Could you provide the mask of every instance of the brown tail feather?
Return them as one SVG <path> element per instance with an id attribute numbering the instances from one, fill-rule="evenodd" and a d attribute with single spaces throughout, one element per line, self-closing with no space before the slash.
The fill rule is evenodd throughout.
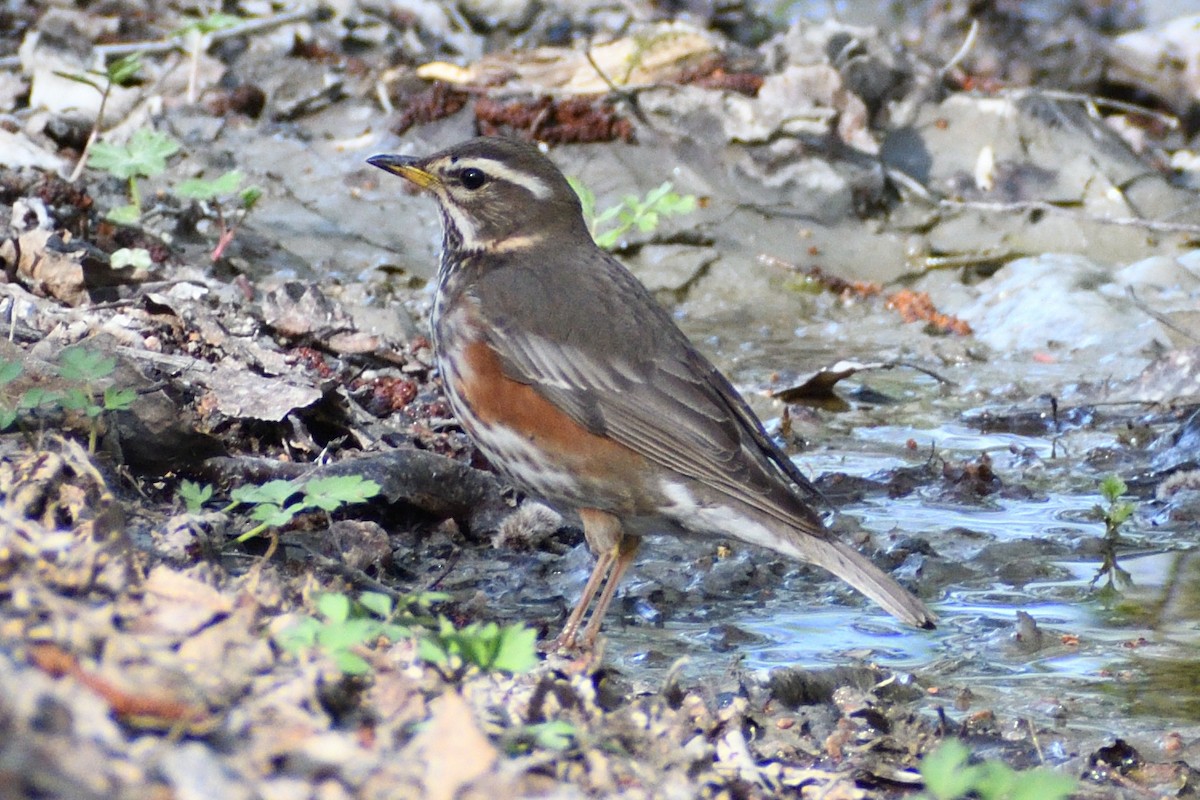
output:
<path id="1" fill-rule="evenodd" d="M 938 618 L 919 599 L 882 571 L 858 551 L 839 541 L 818 539 L 814 537 L 805 537 L 802 548 L 790 541 L 780 541 L 777 548 L 780 552 L 817 565 L 827 570 L 848 583 L 898 619 L 913 626 L 928 629 L 933 629 Z"/>

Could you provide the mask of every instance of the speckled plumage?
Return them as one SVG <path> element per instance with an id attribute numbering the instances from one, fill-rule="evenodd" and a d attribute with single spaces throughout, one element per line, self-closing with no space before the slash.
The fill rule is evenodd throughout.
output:
<path id="1" fill-rule="evenodd" d="M 591 240 L 574 192 L 554 164 L 533 146 L 505 139 L 479 138 L 422 159 L 379 155 L 370 162 L 433 191 L 441 209 L 445 233 L 433 322 L 435 348 L 452 407 L 469 435 L 493 464 L 518 486 L 560 508 L 581 511 L 586 535 L 600 561 L 559 642 L 570 646 L 593 594 L 610 574 L 584 639 L 588 644 L 641 535 L 653 530 L 729 536 L 825 567 L 908 623 L 930 628 L 935 618 L 922 603 L 856 551 L 832 537 L 811 507 L 818 493 L 771 440 L 736 390 L 690 342 L 634 275 Z"/>

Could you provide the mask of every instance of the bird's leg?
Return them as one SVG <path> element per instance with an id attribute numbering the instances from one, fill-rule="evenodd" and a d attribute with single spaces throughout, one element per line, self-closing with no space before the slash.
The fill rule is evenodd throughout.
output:
<path id="1" fill-rule="evenodd" d="M 594 509 L 581 509 L 579 514 L 584 526 L 584 533 L 590 549 L 597 558 L 597 562 L 585 586 L 581 597 L 569 616 L 562 632 L 552 645 L 552 649 L 574 649 L 576 636 L 584 615 L 600 587 L 619 558 L 619 550 L 622 538 L 622 528 L 618 518 L 606 512 Z"/>
<path id="2" fill-rule="evenodd" d="M 593 598 L 613 564 L 616 557 L 615 551 L 610 551 L 599 555 L 597 562 L 585 586 L 581 597 L 569 616 L 563 630 L 551 646 L 551 651 L 562 649 L 574 649 L 576 636 L 584 615 Z"/>
<path id="3" fill-rule="evenodd" d="M 625 535 L 614 549 L 613 556 L 615 561 L 610 575 L 598 600 L 584 633 L 582 646 L 586 649 L 592 648 L 598 635 L 608 607 L 614 597 L 621 579 L 633 560 L 640 543 L 640 537 Z"/>

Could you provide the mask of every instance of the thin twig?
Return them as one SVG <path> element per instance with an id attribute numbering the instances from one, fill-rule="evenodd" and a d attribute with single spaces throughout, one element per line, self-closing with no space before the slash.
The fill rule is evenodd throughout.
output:
<path id="1" fill-rule="evenodd" d="M 1126 293 L 1137 308 L 1169 329 L 1192 341 L 1196 341 L 1200 338 L 1193 333 L 1182 328 L 1160 313 L 1151 308 L 1137 297 L 1135 290 L 1133 286 L 1126 286 Z"/>
<path id="2" fill-rule="evenodd" d="M 1176 116 L 1136 104 L 1112 98 L 1065 91 L 1030 88 L 1008 91 L 1003 94 L 1016 98 L 1031 96 L 1037 96 L 1060 101 L 1082 103 L 1154 118 L 1173 130 L 1180 128 L 1180 119 Z"/>
<path id="3" fill-rule="evenodd" d="M 627 89 L 618 87 L 600 67 L 592 55 L 590 46 L 584 48 L 584 55 L 595 72 L 616 96 L 623 99 L 627 102 L 635 116 L 643 125 L 650 126 L 649 121 L 639 107 L 636 96 Z"/>
<path id="4" fill-rule="evenodd" d="M 331 573 L 346 579 L 357 588 L 365 589 L 384 594 L 395 600 L 402 598 L 403 594 L 395 589 L 373 578 L 362 570 L 348 566 L 343 562 L 319 553 L 304 543 L 298 543 L 308 558 L 321 568 Z"/>
<path id="5" fill-rule="evenodd" d="M 969 53 L 972 50 L 977 39 L 980 27 L 977 19 L 972 19 L 968 32 L 961 46 L 945 65 L 939 71 L 939 75 L 944 76 L 956 67 Z"/>
<path id="6" fill-rule="evenodd" d="M 235 25 L 212 32 L 208 35 L 213 42 L 260 32 L 272 28 L 314 18 L 318 12 L 311 7 L 284 12 L 273 16 L 250 19 Z M 186 36 L 180 35 L 164 40 L 119 43 L 96 46 L 93 51 L 107 58 L 124 56 L 134 53 L 155 54 L 185 49 Z"/>
<path id="7" fill-rule="evenodd" d="M 106 81 L 97 113 L 97 118 L 90 131 L 84 147 L 74 168 L 67 180 L 68 183 L 74 183 L 80 176 L 88 160 L 90 153 L 102 127 L 104 115 L 113 84 L 111 78 Z"/>

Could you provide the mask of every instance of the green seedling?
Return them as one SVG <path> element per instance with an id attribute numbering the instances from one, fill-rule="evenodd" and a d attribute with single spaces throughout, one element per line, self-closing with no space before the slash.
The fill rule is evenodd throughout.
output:
<path id="1" fill-rule="evenodd" d="M 200 484 L 186 479 L 181 482 L 176 494 L 184 503 L 189 513 L 198 514 L 203 509 L 203 505 L 213 497 L 214 491 L 213 486 L 206 484 Z"/>
<path id="2" fill-rule="evenodd" d="M 238 487 L 231 494 L 231 502 L 225 510 L 231 510 L 239 505 L 253 505 L 251 516 L 260 523 L 236 538 L 240 544 L 270 529 L 285 526 L 300 513 L 312 510 L 334 511 L 344 505 L 362 503 L 380 493 L 380 484 L 357 475 L 322 478 L 303 482 L 276 480 L 257 486 Z"/>
<path id="3" fill-rule="evenodd" d="M 579 739 L 579 732 L 576 726 L 564 720 L 551 720 L 545 722 L 522 726 L 506 738 L 505 749 L 512 755 L 522 755 L 535 748 L 559 752 L 567 750 Z"/>
<path id="4" fill-rule="evenodd" d="M 110 265 L 114 270 L 129 267 L 137 269 L 149 269 L 153 264 L 150 252 L 144 248 L 121 248 L 110 254 Z"/>
<path id="5" fill-rule="evenodd" d="M 165 171 L 168 158 L 179 151 L 180 145 L 171 137 L 148 128 L 141 128 L 134 133 L 126 145 L 114 145 L 104 142 L 97 142 L 92 150 L 91 165 L 95 168 L 109 173 L 129 183 L 130 204 L 110 211 L 108 218 L 121 224 L 132 224 L 141 217 L 141 195 L 138 183 L 139 178 L 153 177 Z"/>
<path id="6" fill-rule="evenodd" d="M 295 652 L 316 649 L 324 653 L 342 673 L 349 675 L 362 675 L 370 672 L 372 666 L 360 653 L 381 639 L 392 642 L 412 636 L 411 626 L 396 623 L 397 609 L 391 597 L 384 594 L 367 592 L 361 595 L 356 602 L 341 594 L 331 593 L 319 595 L 315 601 L 319 617 L 308 617 L 277 635 L 277 641 L 284 650 Z M 428 594 L 409 602 L 424 607 L 442 596 Z"/>
<path id="7" fill-rule="evenodd" d="M 110 376 L 116 369 L 116 358 L 82 347 L 71 347 L 62 351 L 59 360 L 59 373 L 63 379 L 81 384 L 66 389 L 59 400 L 63 408 L 83 414 L 89 421 L 89 437 L 88 452 L 94 454 L 98 436 L 100 415 L 106 412 L 128 410 L 137 396 L 135 389 L 110 386 L 100 392 L 95 383 Z"/>
<path id="8" fill-rule="evenodd" d="M 681 195 L 673 191 L 673 183 L 665 182 L 642 198 L 627 194 L 620 203 L 597 213 L 595 194 L 580 182 L 568 177 L 568 181 L 579 197 L 583 211 L 593 238 L 599 246 L 607 250 L 613 250 L 630 230 L 635 228 L 644 233 L 655 230 L 661 222 L 662 217 L 692 213 L 699 203 L 694 195 Z"/>
<path id="9" fill-rule="evenodd" d="M 418 652 L 420 658 L 438 669 L 450 679 L 461 678 L 472 666 L 486 672 L 501 671 L 515 674 L 530 671 L 537 664 L 536 643 L 536 631 L 517 623 L 502 627 L 494 623 L 474 623 L 458 629 L 448 619 L 440 618 L 438 628 L 428 633 L 420 642 Z"/>
<path id="10" fill-rule="evenodd" d="M 13 398 L 6 388 L 24 373 L 21 363 L 0 360 L 0 430 L 6 429 L 16 422 L 21 412 L 44 407 L 57 407 L 81 414 L 89 421 L 89 453 L 94 453 L 99 432 L 99 418 L 103 413 L 129 409 L 136 397 L 135 389 L 110 386 L 101 391 L 97 384 L 115 372 L 116 359 L 85 347 L 76 346 L 63 350 L 59 356 L 58 369 L 60 377 L 65 381 L 76 384 L 60 391 L 34 386 Z"/>
<path id="11" fill-rule="evenodd" d="M 1136 509 L 1135 503 L 1120 499 L 1127 492 L 1127 486 L 1122 479 L 1115 475 L 1110 475 L 1101 481 L 1100 490 L 1106 505 L 1097 504 L 1094 508 L 1094 513 L 1105 523 L 1105 532 L 1103 540 L 1103 562 L 1091 582 L 1092 587 L 1103 577 L 1107 578 L 1106 585 L 1101 590 L 1102 595 L 1111 596 L 1119 591 L 1118 586 L 1127 587 L 1132 586 L 1132 579 L 1129 573 L 1118 566 L 1117 553 L 1121 526 L 1130 519 Z"/>
<path id="12" fill-rule="evenodd" d="M 18 378 L 23 372 L 23 368 L 20 362 L 0 360 L 0 430 L 4 430 L 11 426 L 17 419 L 21 405 L 20 397 L 14 401 L 8 398 L 6 387 Z"/>
<path id="13" fill-rule="evenodd" d="M 242 187 L 243 176 L 238 170 L 231 170 L 213 180 L 191 179 L 183 181 L 176 187 L 175 192 L 178 196 L 212 204 L 220 227 L 218 242 L 210 256 L 211 261 L 218 261 L 247 215 L 262 196 L 262 190 L 256 186 Z M 227 215 L 227 208 L 232 212 Z"/>
<path id="14" fill-rule="evenodd" d="M 234 27 L 245 21 L 240 17 L 219 12 L 215 12 L 205 17 L 192 22 L 172 32 L 172 36 L 183 38 L 185 47 L 190 57 L 190 66 L 187 90 L 187 102 L 190 104 L 195 102 L 197 94 L 196 88 L 200 56 L 212 43 L 212 34 L 218 31 Z"/>
<path id="15" fill-rule="evenodd" d="M 105 110 L 113 86 L 128 86 L 136 80 L 141 69 L 141 55 L 137 52 L 113 61 L 104 71 L 89 71 L 84 74 L 56 72 L 59 76 L 90 86 L 100 92 L 101 98 L 96 117 L 80 157 L 68 180 L 73 183 L 82 172 L 102 127 Z M 103 79 L 103 86 L 99 83 L 90 76 Z"/>
<path id="16" fill-rule="evenodd" d="M 957 740 L 946 740 L 936 749 L 925 756 L 920 765 L 920 771 L 925 783 L 925 792 L 919 800 L 964 800 L 971 797 L 980 800 L 1064 800 L 1076 789 L 1077 781 L 1073 778 L 1042 767 L 1020 772 L 997 760 L 989 760 L 975 764 L 969 764 L 970 753 L 967 747 Z"/>

